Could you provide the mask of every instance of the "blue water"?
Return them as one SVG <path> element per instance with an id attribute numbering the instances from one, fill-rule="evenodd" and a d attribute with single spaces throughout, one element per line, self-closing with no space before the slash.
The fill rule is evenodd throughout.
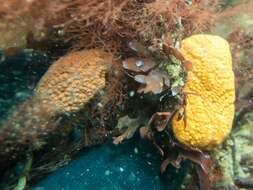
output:
<path id="1" fill-rule="evenodd" d="M 123 145 L 115 146 L 110 143 L 82 152 L 79 157 L 68 165 L 51 174 L 33 187 L 32 190 L 90 190 L 88 189 L 97 190 L 132 190 L 136 189 L 151 190 L 160 190 L 167 189 L 172 190 L 177 189 L 184 175 L 184 171 L 178 171 L 172 168 L 168 170 L 169 175 L 162 177 L 160 174 L 160 158 L 152 146 L 145 142 L 140 142 L 136 138 Z"/>

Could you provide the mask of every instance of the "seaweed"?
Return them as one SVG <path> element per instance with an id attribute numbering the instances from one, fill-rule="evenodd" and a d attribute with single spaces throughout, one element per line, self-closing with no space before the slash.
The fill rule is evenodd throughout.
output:
<path id="1" fill-rule="evenodd" d="M 146 45 L 152 43 L 161 38 L 164 34 L 169 33 L 173 35 L 177 34 L 183 36 L 199 32 L 208 31 L 213 23 L 212 20 L 217 2 L 213 1 L 209 3 L 205 3 L 197 1 L 193 1 L 191 5 L 182 0 L 165 1 L 163 0 L 153 1 L 149 0 L 141 1 L 136 1 L 128 0 L 120 1 L 104 0 L 106 1 L 96 0 L 91 2 L 87 1 L 76 0 L 75 1 L 67 2 L 63 1 L 59 4 L 59 8 L 55 10 L 50 10 L 52 17 L 49 16 L 46 20 L 46 26 L 55 28 L 61 35 L 64 41 L 70 43 L 70 49 L 75 50 L 85 48 L 102 48 L 113 53 L 117 57 L 125 57 L 129 51 L 125 50 L 127 41 L 137 40 Z"/>

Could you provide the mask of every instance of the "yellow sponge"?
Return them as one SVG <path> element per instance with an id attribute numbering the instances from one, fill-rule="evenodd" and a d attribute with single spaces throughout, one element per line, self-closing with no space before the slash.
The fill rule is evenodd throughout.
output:
<path id="1" fill-rule="evenodd" d="M 192 61 L 193 68 L 188 73 L 187 81 L 183 90 L 186 95 L 186 102 L 184 118 L 180 119 L 178 117 L 178 113 L 176 113 L 172 120 L 173 131 L 176 138 L 182 143 L 189 146 L 204 149 L 210 149 L 218 145 L 227 137 L 230 132 L 234 115 L 235 88 L 234 81 L 234 74 L 232 68 L 232 64 L 230 48 L 228 42 L 219 36 L 200 34 L 198 35 L 194 35 L 183 40 L 180 50 L 186 60 Z"/>

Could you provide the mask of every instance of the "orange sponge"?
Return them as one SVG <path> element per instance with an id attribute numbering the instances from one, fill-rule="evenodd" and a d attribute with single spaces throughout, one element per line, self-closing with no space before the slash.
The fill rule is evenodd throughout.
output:
<path id="1" fill-rule="evenodd" d="M 39 82 L 35 91 L 35 95 L 41 98 L 45 104 L 51 105 L 52 111 L 57 112 L 71 112 L 79 110 L 86 103 L 101 89 L 105 86 L 105 75 L 106 71 L 110 66 L 112 62 L 112 55 L 101 50 L 93 49 L 91 50 L 87 50 L 71 53 L 61 58 L 52 65 Z"/>

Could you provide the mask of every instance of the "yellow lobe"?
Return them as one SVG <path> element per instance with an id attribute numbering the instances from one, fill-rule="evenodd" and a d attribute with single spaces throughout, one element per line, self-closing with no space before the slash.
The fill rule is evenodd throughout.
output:
<path id="1" fill-rule="evenodd" d="M 172 120 L 172 126 L 175 137 L 182 143 L 189 146 L 204 149 L 210 149 L 220 144 L 227 137 L 231 130 L 234 113 L 235 90 L 234 79 L 234 74 L 232 68 L 232 63 L 231 54 L 228 42 L 224 39 L 218 36 L 202 34 L 198 34 L 182 40 L 181 51 L 186 60 L 192 61 L 193 66 L 192 70 L 188 71 L 187 81 L 183 90 L 186 94 L 185 118 L 178 120 L 178 113 L 176 113 Z M 186 120 L 186 126 L 184 123 Z"/>

